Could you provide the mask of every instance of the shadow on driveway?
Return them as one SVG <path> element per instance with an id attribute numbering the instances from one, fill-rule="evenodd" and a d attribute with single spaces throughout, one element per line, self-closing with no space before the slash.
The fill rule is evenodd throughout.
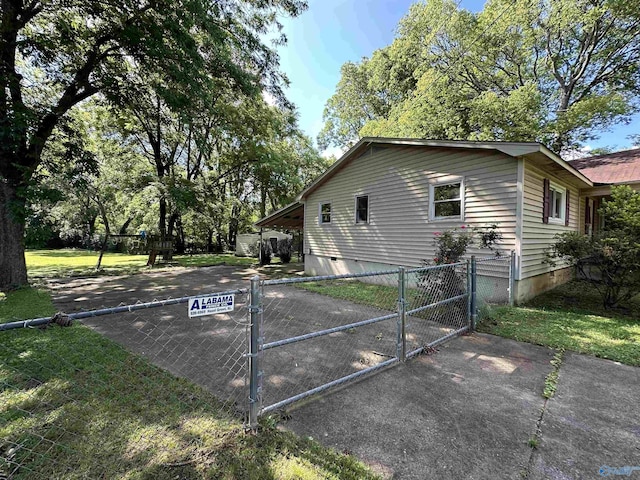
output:
<path id="1" fill-rule="evenodd" d="M 421 357 L 292 409 L 288 420 L 281 426 L 303 436 L 311 436 L 326 445 L 358 456 L 386 478 L 403 479 L 573 479 L 600 478 L 598 471 L 602 465 L 617 466 L 640 465 L 640 415 L 637 403 L 640 392 L 640 369 L 577 354 L 567 354 L 561 368 L 557 394 L 546 405 L 542 393 L 554 350 L 482 334 L 474 334 L 449 341 L 436 354 Z M 542 416 L 539 448 L 532 449 L 529 443 Z"/>
<path id="2" fill-rule="evenodd" d="M 296 405 L 281 426 L 340 450 L 355 454 L 388 479 L 570 479 L 599 478 L 600 467 L 616 468 L 640 466 L 640 369 L 582 355 L 567 353 L 562 363 L 556 396 L 545 403 L 542 393 L 554 350 L 482 334 L 474 334 L 449 341 L 434 354 L 415 359 Z M 205 318 L 187 319 L 185 305 L 117 318 L 87 319 L 86 324 L 178 375 L 186 377 L 225 397 L 245 402 L 243 351 L 247 339 L 240 319 L 246 312 L 238 311 L 238 318 L 216 323 Z M 181 269 L 130 276 L 79 279 L 51 284 L 56 305 L 65 312 L 162 298 L 201 294 L 248 286 L 248 280 L 257 271 L 240 267 L 210 267 L 198 269 Z M 265 392 L 296 393 L 304 384 L 296 377 L 298 370 L 308 376 L 313 367 L 319 376 L 312 383 L 323 382 L 325 372 L 349 373 L 393 354 L 393 324 L 386 331 L 377 326 L 357 332 L 345 332 L 316 344 L 302 342 L 265 359 Z M 290 331 L 300 334 L 323 325 L 348 312 L 354 322 L 380 313 L 364 307 L 297 290 L 281 289 L 283 297 L 300 297 L 297 314 L 290 304 L 272 305 L 273 312 L 280 309 Z M 235 357 L 235 362 L 219 377 L 216 364 Z M 539 426 L 540 432 L 536 450 L 529 445 Z M 352 349 L 348 350 L 334 351 L 339 340 Z M 246 308 L 246 298 L 240 300 L 240 308 Z"/>

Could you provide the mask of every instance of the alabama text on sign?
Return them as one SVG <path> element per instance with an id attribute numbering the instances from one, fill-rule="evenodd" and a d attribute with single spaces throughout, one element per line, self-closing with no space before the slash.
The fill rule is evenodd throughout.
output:
<path id="1" fill-rule="evenodd" d="M 193 298 L 189 299 L 188 307 L 189 311 L 189 317 L 194 317 L 219 313 L 230 312 L 234 310 L 234 294 L 226 294 L 224 295 L 212 295 Z"/>

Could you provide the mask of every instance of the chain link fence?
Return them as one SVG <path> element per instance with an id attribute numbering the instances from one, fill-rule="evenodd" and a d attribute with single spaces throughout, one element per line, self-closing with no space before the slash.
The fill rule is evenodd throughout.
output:
<path id="1" fill-rule="evenodd" d="M 387 360 L 395 358 L 397 341 L 398 270 L 367 274 L 266 281 L 262 283 L 262 356 L 261 369 L 264 373 L 262 383 L 264 411 L 268 412 L 292 402 L 318 387 L 382 364 Z"/>
<path id="2" fill-rule="evenodd" d="M 471 326 L 470 270 L 467 262 L 413 269 L 400 268 L 393 270 L 346 275 L 260 281 L 254 278 L 252 309 L 256 321 L 252 322 L 251 377 L 250 384 L 255 386 L 250 395 L 253 407 L 250 414 L 250 424 L 255 424 L 258 415 L 284 408 L 289 404 L 414 356 L 454 336 L 469 330 Z"/>
<path id="3" fill-rule="evenodd" d="M 146 461 L 143 457 L 152 451 L 158 462 L 172 466 L 199 449 L 188 435 L 176 437 L 177 433 L 191 428 L 194 438 L 203 433 L 205 419 L 245 418 L 248 410 L 247 373 L 248 290 L 240 289 L 209 295 L 168 299 L 92 310 L 0 324 L 0 479 L 114 478 Z M 194 300 L 209 301 L 234 299 L 234 310 L 206 316 L 191 316 L 202 309 L 192 307 Z"/>
<path id="4" fill-rule="evenodd" d="M 461 333 L 469 327 L 471 307 L 469 294 L 470 290 L 469 267 L 467 262 L 423 268 L 406 270 L 405 300 L 406 328 L 405 326 L 407 356 L 412 356 L 421 352 L 424 347 L 431 348 L 454 335 Z"/>
<path id="5" fill-rule="evenodd" d="M 118 462 L 78 464 L 79 452 L 94 451 L 108 458 L 119 443 L 125 443 L 128 449 L 119 458 L 144 456 L 151 445 L 159 458 L 173 466 L 199 443 L 192 438 L 174 439 L 176 428 L 204 429 L 201 415 L 243 420 L 245 426 L 256 428 L 259 415 L 282 409 L 292 403 L 405 360 L 473 328 L 476 315 L 486 304 L 510 302 L 512 289 L 513 257 L 498 257 L 447 265 L 346 275 L 265 280 L 255 277 L 247 288 L 91 310 L 0 324 L 0 479 L 55 478 L 68 471 L 70 478 L 109 478 L 117 476 Z"/>

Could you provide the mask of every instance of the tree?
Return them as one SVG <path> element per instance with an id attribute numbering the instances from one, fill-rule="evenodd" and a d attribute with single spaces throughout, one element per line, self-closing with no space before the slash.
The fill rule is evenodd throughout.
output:
<path id="1" fill-rule="evenodd" d="M 28 195 L 27 239 L 37 242 L 38 220 L 49 226 L 54 245 L 91 247 L 97 244 L 99 234 L 126 234 L 131 227 L 141 227 L 149 210 L 145 191 L 153 177 L 143 158 L 131 150 L 115 128 L 115 110 L 93 101 L 86 101 L 82 106 L 71 111 L 54 130 L 35 175 L 33 184 Z"/>
<path id="2" fill-rule="evenodd" d="M 281 85 L 284 80 L 277 70 L 277 55 L 260 40 L 276 22 L 276 13 L 296 15 L 307 6 L 302 0 L 276 0 L 268 2 L 233 0 L 172 0 L 101 2 L 55 0 L 2 0 L 0 28 L 0 228 L 0 290 L 27 282 L 23 240 L 27 199 L 26 192 L 53 131 L 71 108 L 99 92 L 116 101 L 132 70 L 142 78 L 164 78 L 164 85 L 171 88 L 176 103 L 213 89 L 222 84 L 241 90 L 268 88 L 278 98 L 283 99 Z"/>
<path id="3" fill-rule="evenodd" d="M 374 88 L 370 85 L 371 73 L 369 66 L 373 63 L 364 57 L 359 64 L 348 62 L 341 67 L 341 78 L 337 86 L 336 93 L 328 100 L 323 113 L 324 126 L 318 137 L 318 144 L 321 149 L 325 149 L 332 145 L 343 147 L 349 147 L 357 142 L 360 130 L 369 122 L 385 116 L 389 110 L 389 104 L 382 95 L 378 95 Z"/>
<path id="4" fill-rule="evenodd" d="M 534 2 L 530 0 L 490 0 L 477 15 L 460 8 L 451 0 L 431 0 L 413 6 L 400 23 L 395 41 L 359 64 L 350 66 L 350 70 L 373 72 L 366 83 L 355 76 L 343 74 L 336 93 L 327 103 L 325 132 L 349 132 L 350 142 L 356 135 L 401 136 L 447 139 L 525 141 L 537 140 L 547 144 L 556 152 L 577 148 L 614 124 L 626 121 L 638 110 L 640 79 L 640 14 L 634 2 L 615 0 L 552 0 L 548 2 Z M 360 98 L 384 98 L 388 103 L 387 112 L 378 112 L 373 116 L 354 110 L 351 105 Z M 339 147 L 346 137 L 324 135 Z"/>
<path id="5" fill-rule="evenodd" d="M 582 278 L 592 283 L 603 299 L 603 303 L 606 308 L 614 307 L 640 294 L 640 192 L 634 191 L 628 186 L 613 186 L 610 200 L 604 200 L 600 212 L 604 217 L 604 229 L 590 237 L 574 232 L 556 235 L 557 240 L 548 254 L 548 262 L 554 265 L 558 260 L 565 261 L 576 267 Z"/>

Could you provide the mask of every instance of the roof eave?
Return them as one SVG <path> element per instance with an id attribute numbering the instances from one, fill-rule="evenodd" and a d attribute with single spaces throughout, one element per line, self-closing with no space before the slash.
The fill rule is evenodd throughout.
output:
<path id="1" fill-rule="evenodd" d="M 535 142 L 487 142 L 430 140 L 405 138 L 363 137 L 326 171 L 300 193 L 296 200 L 301 201 L 321 185 L 346 163 L 350 160 L 357 151 L 372 144 L 380 144 L 429 147 L 440 148 L 461 148 L 493 150 L 501 152 L 509 156 L 516 158 L 539 152 L 589 186 L 593 186 L 593 182 L 542 144 Z"/>
<path id="2" fill-rule="evenodd" d="M 538 144 L 540 150 L 538 150 L 557 164 L 561 166 L 577 177 L 589 186 L 593 186 L 594 184 L 591 180 L 574 167 L 564 160 L 559 156 L 542 144 Z"/>

